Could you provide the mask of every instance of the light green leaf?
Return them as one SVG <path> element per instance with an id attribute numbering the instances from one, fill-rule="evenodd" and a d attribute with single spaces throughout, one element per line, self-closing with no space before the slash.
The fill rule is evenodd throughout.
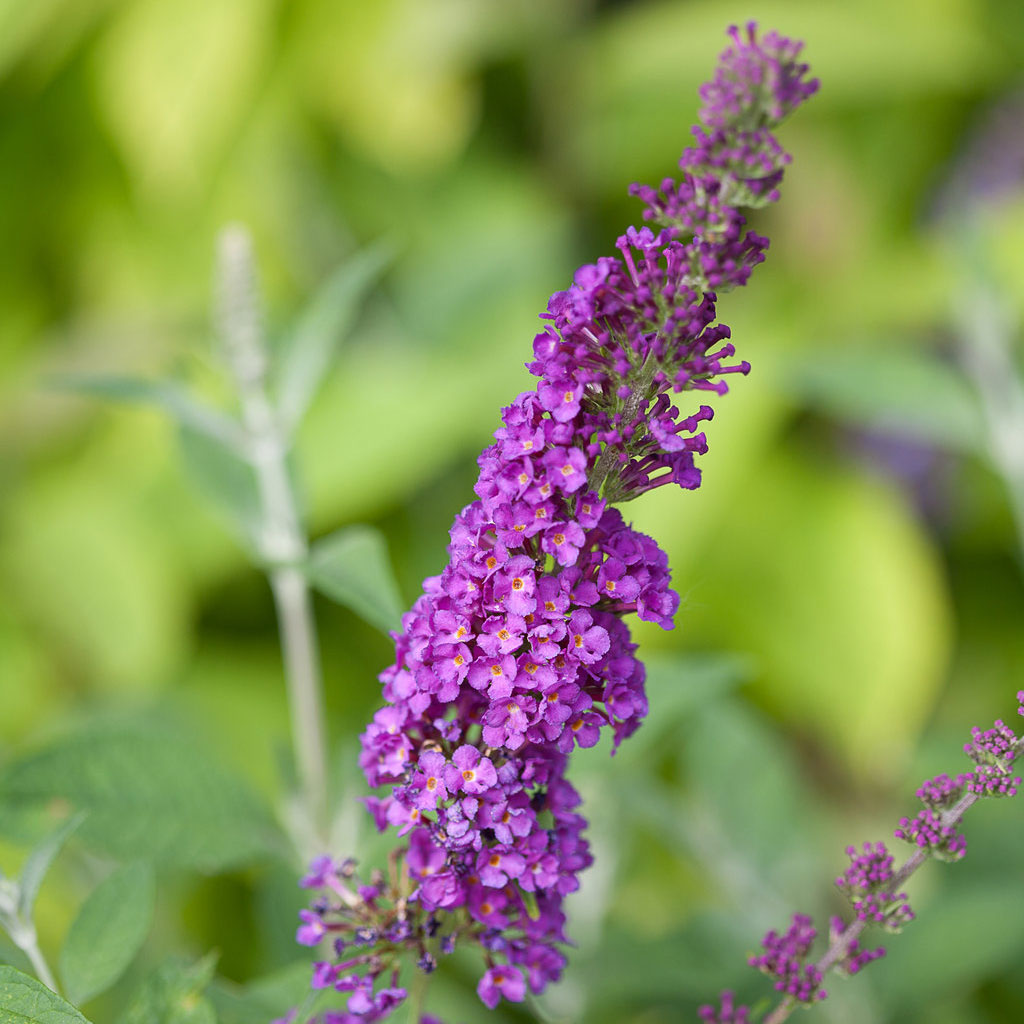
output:
<path id="1" fill-rule="evenodd" d="M 113 401 L 151 405 L 162 409 L 181 425 L 195 431 L 237 453 L 244 451 L 245 438 L 241 427 L 229 417 L 199 402 L 178 385 L 169 381 L 155 381 L 125 376 L 60 375 L 51 379 L 51 384 L 57 388 Z"/>
<path id="2" fill-rule="evenodd" d="M 74 1003 L 80 1004 L 98 995 L 115 983 L 132 961 L 148 934 L 154 908 L 155 882 L 152 868 L 146 863 L 138 862 L 120 867 L 109 876 L 89 895 L 72 924 L 60 956 L 60 971 L 65 990 Z"/>
<path id="3" fill-rule="evenodd" d="M 970 385 L 956 369 L 927 352 L 897 343 L 836 350 L 810 361 L 802 358 L 783 375 L 800 398 L 831 415 L 888 433 L 906 435 L 974 455 L 983 450 L 985 431 L 982 413 Z"/>
<path id="4" fill-rule="evenodd" d="M 106 724 L 91 727 L 13 763 L 0 774 L 0 829 L 10 808 L 16 821 L 25 808 L 44 806 L 60 801 L 89 814 L 79 833 L 94 849 L 120 859 L 144 859 L 210 871 L 252 859 L 273 848 L 279 837 L 268 812 L 248 787 L 200 747 L 181 736 L 156 728 Z"/>
<path id="5" fill-rule="evenodd" d="M 81 824 L 85 817 L 81 812 L 71 816 L 58 826 L 36 846 L 25 861 L 19 879 L 19 913 L 26 921 L 31 919 L 34 902 L 42 882 L 54 859 L 70 836 Z"/>
<path id="6" fill-rule="evenodd" d="M 253 468 L 246 460 L 201 432 L 182 425 L 179 434 L 179 445 L 186 471 L 198 490 L 247 537 L 252 537 L 260 520 L 261 510 L 258 486 Z"/>
<path id="7" fill-rule="evenodd" d="M 194 963 L 176 959 L 166 962 L 145 981 L 126 1012 L 120 1019 L 120 1024 L 216 1024 L 216 1013 L 204 993 L 213 976 L 217 958 L 215 952 Z"/>
<path id="8" fill-rule="evenodd" d="M 216 1010 L 219 1024 L 250 1024 L 254 1021 L 263 1021 L 283 1016 L 292 1008 L 302 1006 L 303 1019 L 314 1011 L 316 997 L 320 993 L 311 993 L 310 986 L 311 966 L 308 960 L 299 961 L 244 986 L 239 986 L 218 978 L 211 984 L 208 995 Z"/>
<path id="9" fill-rule="evenodd" d="M 383 534 L 374 528 L 360 525 L 340 530 L 318 541 L 313 545 L 307 568 L 308 577 L 321 592 L 353 610 L 367 621 L 386 632 L 397 627 L 403 610 L 401 598 L 391 567 Z"/>
<path id="10" fill-rule="evenodd" d="M 38 981 L 10 966 L 0 966 L 0 1024 L 89 1024 L 75 1008 Z"/>
<path id="11" fill-rule="evenodd" d="M 379 243 L 354 256 L 339 267 L 319 290 L 291 333 L 282 339 L 279 348 L 277 403 L 279 413 L 288 430 L 294 429 L 301 420 L 330 366 L 337 346 L 350 329 L 363 298 L 393 256 L 390 247 Z"/>

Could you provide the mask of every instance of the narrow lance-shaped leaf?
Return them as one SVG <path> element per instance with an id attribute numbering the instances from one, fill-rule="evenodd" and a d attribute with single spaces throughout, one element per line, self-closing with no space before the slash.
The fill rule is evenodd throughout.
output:
<path id="1" fill-rule="evenodd" d="M 309 579 L 323 593 L 348 607 L 369 622 L 386 632 L 397 627 L 402 613 L 402 602 L 391 567 L 384 538 L 380 531 L 361 524 L 338 531 L 316 542 L 312 548 L 307 568 Z"/>
<path id="2" fill-rule="evenodd" d="M 169 381 L 149 380 L 124 376 L 59 375 L 51 379 L 51 384 L 58 388 L 114 401 L 153 405 L 166 412 L 181 425 L 197 432 L 240 454 L 245 450 L 245 436 L 239 424 L 229 417 L 199 402 L 178 385 Z"/>
<path id="3" fill-rule="evenodd" d="M 350 328 L 363 298 L 392 257 L 391 246 L 379 243 L 354 256 L 336 270 L 318 292 L 292 333 L 281 340 L 276 392 L 278 410 L 286 429 L 291 430 L 300 422 L 328 369 L 337 345 Z"/>
<path id="4" fill-rule="evenodd" d="M 0 1024 L 88 1024 L 87 1020 L 78 1010 L 35 979 L 9 966 L 0 966 Z"/>
<path id="5" fill-rule="evenodd" d="M 19 914 L 26 920 L 30 920 L 35 900 L 43 880 L 53 861 L 69 837 L 83 822 L 86 814 L 78 813 L 68 818 L 43 839 L 30 853 L 22 869 L 19 881 Z"/>
<path id="6" fill-rule="evenodd" d="M 956 369 L 929 352 L 914 349 L 895 343 L 849 349 L 792 369 L 786 376 L 790 386 L 805 400 L 826 412 L 857 424 L 942 445 L 956 451 L 975 455 L 983 451 L 984 425 L 980 407 L 968 383 Z"/>
<path id="7" fill-rule="evenodd" d="M 72 924 L 60 956 L 60 972 L 66 992 L 73 1002 L 80 1004 L 100 994 L 116 982 L 132 961 L 148 934 L 154 909 L 155 887 L 153 869 L 147 864 L 138 862 L 121 866 L 96 887 L 86 900 Z"/>
<path id="8" fill-rule="evenodd" d="M 179 431 L 179 445 L 185 470 L 195 486 L 219 511 L 225 515 L 243 536 L 253 539 L 261 517 L 261 507 L 257 480 L 252 466 L 244 457 L 212 440 L 203 433 L 183 424 Z"/>

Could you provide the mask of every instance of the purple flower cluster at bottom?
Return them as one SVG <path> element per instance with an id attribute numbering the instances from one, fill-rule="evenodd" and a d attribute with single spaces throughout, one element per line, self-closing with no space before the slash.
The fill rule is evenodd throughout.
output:
<path id="1" fill-rule="evenodd" d="M 813 964 L 806 964 L 805 959 L 817 934 L 810 916 L 795 914 L 789 930 L 781 935 L 773 930 L 768 932 L 761 942 L 765 953 L 749 958 L 748 963 L 773 978 L 775 989 L 804 1003 L 809 1003 L 826 998 L 827 993 L 820 988 L 822 975 Z"/>
<path id="2" fill-rule="evenodd" d="M 972 728 L 970 742 L 963 748 L 975 764 L 975 770 L 955 775 L 942 774 L 924 782 L 915 794 L 925 806 L 914 818 L 901 817 L 895 836 L 911 843 L 931 857 L 944 860 L 960 860 L 966 853 L 966 839 L 955 829 L 967 805 L 979 798 L 1013 796 L 1022 779 L 1009 775 L 1024 742 L 1000 719 L 989 729 Z M 829 937 L 832 951 L 821 963 L 848 975 L 856 974 L 869 963 L 884 956 L 885 948 L 863 949 L 857 937 L 865 924 L 896 932 L 915 918 L 904 893 L 896 892 L 919 863 L 913 859 L 897 871 L 885 843 L 864 843 L 861 851 L 851 845 L 846 851 L 851 863 L 835 883 L 853 906 L 857 921 L 847 925 L 838 915 L 830 919 Z M 775 987 L 792 1005 L 824 999 L 827 993 L 819 987 L 823 978 L 817 965 L 804 963 L 816 934 L 810 917 L 797 914 L 785 936 L 771 930 L 761 942 L 765 951 L 747 962 L 775 979 Z M 748 1021 L 749 1007 L 734 1005 L 732 993 L 724 992 L 721 1011 L 702 1005 L 697 1017 L 706 1024 L 728 1024 Z M 1024 690 L 1017 693 L 1018 715 L 1024 716 Z"/>

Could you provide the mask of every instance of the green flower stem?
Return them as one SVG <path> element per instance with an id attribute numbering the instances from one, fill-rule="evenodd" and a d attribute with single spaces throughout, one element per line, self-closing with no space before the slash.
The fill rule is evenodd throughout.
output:
<path id="1" fill-rule="evenodd" d="M 34 927 L 31 932 L 30 940 L 19 946 L 29 959 L 38 978 L 57 995 L 61 995 L 59 986 L 42 952 L 39 947 Z"/>
<path id="2" fill-rule="evenodd" d="M 257 554 L 268 574 L 276 606 L 287 681 L 293 745 L 306 819 L 302 824 L 305 834 L 298 839 L 303 857 L 324 851 L 326 841 L 327 765 L 322 684 L 314 617 L 308 583 L 300 567 L 307 557 L 308 547 L 287 465 L 288 443 L 266 388 L 267 358 L 259 315 L 250 238 L 240 228 L 229 228 L 221 235 L 219 257 L 221 304 L 220 326 L 229 365 L 235 378 L 248 456 L 258 484 L 262 514 L 254 538 Z"/>

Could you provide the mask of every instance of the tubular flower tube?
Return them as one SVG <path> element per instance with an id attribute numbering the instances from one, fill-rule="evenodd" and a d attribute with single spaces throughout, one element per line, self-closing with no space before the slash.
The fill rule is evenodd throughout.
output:
<path id="1" fill-rule="evenodd" d="M 480 455 L 476 499 L 459 513 L 450 532 L 449 562 L 439 575 L 429 578 L 395 638 L 395 662 L 381 674 L 385 702 L 361 737 L 361 765 L 375 794 L 365 800 L 379 828 L 403 837 L 388 874 L 360 888 L 330 859 L 317 863 L 305 883 L 322 894 L 303 917 L 299 940 L 319 945 L 333 938 L 335 957 L 318 964 L 314 984 L 348 993 L 351 1020 L 380 1019 L 405 995 L 394 976 L 403 952 L 428 971 L 457 943 L 479 946 L 485 963 L 477 994 L 488 1007 L 541 992 L 565 967 L 563 902 L 591 861 L 578 794 L 565 777 L 570 755 L 610 732 L 614 749 L 638 727 L 647 712 L 643 668 L 624 618 L 632 614 L 670 630 L 678 605 L 664 552 L 612 507 L 667 483 L 693 490 L 702 480 L 694 459 L 708 448 L 700 425 L 713 418 L 710 405 L 694 403 L 680 412 L 671 396 L 693 391 L 723 396 L 729 374 L 748 372 L 749 364 L 735 360 L 727 326 L 716 323 L 717 292 L 745 283 L 768 241 L 746 230 L 742 211 L 774 201 L 786 158 L 771 132 L 780 120 L 818 88 L 797 59 L 800 46 L 771 33 L 760 40 L 753 25 L 733 35 L 713 81 L 703 88 L 703 123 L 681 161 L 681 181 L 631 188 L 646 203 L 644 227 L 628 229 L 615 243 L 619 253 L 578 269 L 569 288 L 550 297 L 528 367 L 539 382 L 504 409 L 493 443 Z"/>
<path id="2" fill-rule="evenodd" d="M 780 1002 L 762 1018 L 762 1024 L 782 1024 L 796 1008 L 827 997 L 820 985 L 829 968 L 850 976 L 885 954 L 885 948 L 861 949 L 860 936 L 871 925 L 896 933 L 916 917 L 900 888 L 928 857 L 955 862 L 966 855 L 966 840 L 956 830 L 968 808 L 982 798 L 1014 796 L 1021 780 L 1010 775 L 1012 765 L 1024 749 L 1024 736 L 1018 737 L 1011 728 L 998 719 L 990 730 L 974 727 L 964 751 L 976 765 L 975 770 L 950 777 L 947 773 L 925 781 L 916 792 L 924 807 L 914 818 L 902 817 L 894 834 L 917 848 L 900 869 L 893 868 L 893 858 L 883 843 L 864 843 L 862 853 L 851 845 L 846 851 L 851 863 L 835 883 L 851 903 L 855 917 L 848 924 L 838 915 L 830 919 L 829 947 L 816 962 L 806 963 L 815 934 L 811 918 L 797 914 L 785 936 L 771 930 L 762 941 L 763 954 L 748 958 L 748 963 L 774 979 L 776 990 L 783 994 Z M 747 1020 L 751 1008 L 734 1004 L 731 992 L 723 992 L 721 1014 L 711 1006 L 701 1006 L 697 1012 L 699 1020 L 715 1024 Z M 1017 694 L 1018 714 L 1024 716 L 1024 690 Z"/>

